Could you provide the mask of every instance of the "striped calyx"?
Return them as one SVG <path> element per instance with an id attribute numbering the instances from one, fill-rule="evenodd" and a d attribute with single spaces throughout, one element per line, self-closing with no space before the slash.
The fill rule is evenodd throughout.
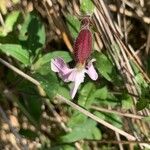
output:
<path id="1" fill-rule="evenodd" d="M 78 63 L 82 64 L 85 64 L 91 53 L 92 47 L 92 34 L 89 28 L 90 22 L 89 18 L 87 17 L 86 17 L 82 20 L 81 25 L 81 30 L 78 35 L 78 36 L 75 41 L 74 46 L 74 50 L 75 60 L 78 65 Z"/>

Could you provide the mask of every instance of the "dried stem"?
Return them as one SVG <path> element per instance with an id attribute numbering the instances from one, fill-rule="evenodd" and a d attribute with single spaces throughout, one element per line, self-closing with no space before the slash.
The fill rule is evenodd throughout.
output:
<path id="1" fill-rule="evenodd" d="M 102 108 L 95 106 L 91 106 L 92 109 L 103 112 L 116 114 L 120 116 L 128 117 L 134 119 L 143 119 L 145 117 L 147 116 L 135 115 L 136 114 L 122 113 L 117 111 L 105 109 L 106 108 Z"/>

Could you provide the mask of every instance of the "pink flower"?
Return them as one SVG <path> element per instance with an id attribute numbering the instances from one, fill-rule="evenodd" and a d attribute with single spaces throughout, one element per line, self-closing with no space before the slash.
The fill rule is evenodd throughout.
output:
<path id="1" fill-rule="evenodd" d="M 76 67 L 74 68 L 69 68 L 67 64 L 60 58 L 52 59 L 51 62 L 51 67 L 52 71 L 57 72 L 64 82 L 73 82 L 73 85 L 71 89 L 71 95 L 72 99 L 73 99 L 81 83 L 84 82 L 85 73 L 87 73 L 92 80 L 96 80 L 98 77 L 98 75 L 95 69 L 94 70 L 93 62 L 96 60 L 94 59 L 90 60 L 92 61 L 88 61 L 89 56 L 90 57 L 92 49 L 92 34 L 89 28 L 90 23 L 90 19 L 89 17 L 85 17 L 82 21 L 81 24 L 82 22 L 81 30 L 75 42 L 74 47 L 74 55 L 76 63 Z"/>
<path id="2" fill-rule="evenodd" d="M 51 67 L 52 71 L 57 72 L 64 82 L 71 82 L 69 81 L 73 82 L 73 86 L 71 90 L 71 95 L 72 99 L 73 99 L 76 93 L 79 86 L 82 82 L 84 82 L 85 73 L 87 73 L 92 80 L 96 80 L 98 77 L 98 75 L 95 69 L 94 70 L 93 62 L 96 60 L 92 59 L 86 66 L 86 67 L 81 66 L 77 66 L 74 68 L 69 68 L 65 62 L 60 58 L 55 58 L 57 59 L 52 59 L 51 62 Z"/>

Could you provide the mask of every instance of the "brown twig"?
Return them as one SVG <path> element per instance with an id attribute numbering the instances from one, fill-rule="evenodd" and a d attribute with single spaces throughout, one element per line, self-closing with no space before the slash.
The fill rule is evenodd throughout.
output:
<path id="1" fill-rule="evenodd" d="M 103 112 L 116 114 L 120 116 L 128 117 L 134 119 L 143 119 L 145 116 L 138 115 L 126 113 L 122 113 L 117 111 L 107 109 L 98 107 L 96 106 L 91 106 L 92 109 Z"/>

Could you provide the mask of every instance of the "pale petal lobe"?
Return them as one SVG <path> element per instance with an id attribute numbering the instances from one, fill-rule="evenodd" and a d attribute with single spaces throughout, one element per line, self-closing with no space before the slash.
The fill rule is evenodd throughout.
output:
<path id="1" fill-rule="evenodd" d="M 87 71 L 86 72 L 92 80 L 97 80 L 98 76 L 98 75 L 93 65 L 93 63 L 95 60 L 94 59 L 90 61 L 87 66 Z"/>

